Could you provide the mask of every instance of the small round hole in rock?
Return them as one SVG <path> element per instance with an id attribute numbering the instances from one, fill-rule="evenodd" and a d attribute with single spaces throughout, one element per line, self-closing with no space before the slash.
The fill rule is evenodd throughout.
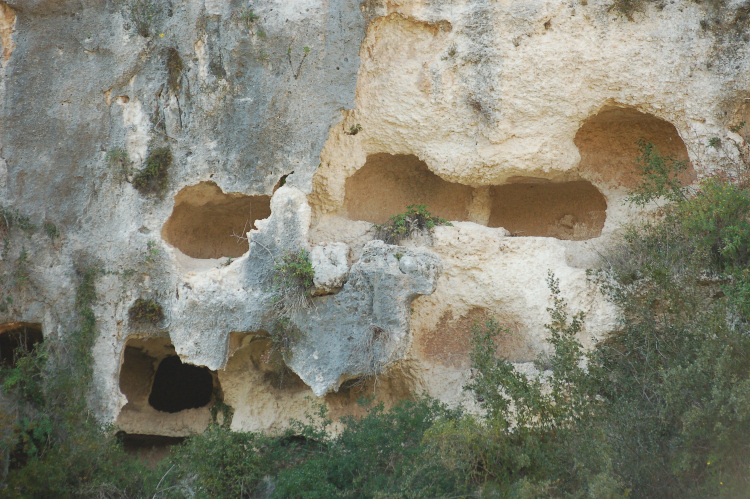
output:
<path id="1" fill-rule="evenodd" d="M 213 389 L 213 377 L 209 368 L 183 364 L 177 355 L 167 357 L 161 361 L 156 371 L 148 403 L 156 410 L 172 413 L 187 409 L 198 408 L 208 405 L 212 399 Z"/>

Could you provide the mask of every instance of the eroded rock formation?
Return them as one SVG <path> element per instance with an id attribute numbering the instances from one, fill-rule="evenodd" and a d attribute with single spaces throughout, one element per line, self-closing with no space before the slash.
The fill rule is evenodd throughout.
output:
<path id="1" fill-rule="evenodd" d="M 278 429 L 311 407 L 307 395 L 317 395 L 337 416 L 359 412 L 354 400 L 365 392 L 387 402 L 425 391 L 449 403 L 469 403 L 461 389 L 469 374 L 470 327 L 492 315 L 507 328 L 497 353 L 515 362 L 528 362 L 544 347 L 548 271 L 554 272 L 572 309 L 587 313 L 581 340 L 589 345 L 611 329 L 614 313 L 585 272 L 624 225 L 644 214 L 624 201 L 637 179 L 638 139 L 687 164 L 684 180 L 690 182 L 744 154 L 750 60 L 735 6 L 716 12 L 709 4 L 676 1 L 657 9 L 649 4 L 630 21 L 612 12 L 610 0 L 502 2 L 485 1 L 275 0 L 245 4 L 227 0 L 155 2 L 155 15 L 143 20 L 129 2 L 0 1 L 1 94 L 0 197 L 3 206 L 38 222 L 36 231 L 0 227 L 7 244 L 1 259 L 4 274 L 24 277 L 2 281 L 0 323 L 31 324 L 46 335 L 64 336 L 74 330 L 74 267 L 84 260 L 101 266 L 95 310 L 99 335 L 94 350 L 95 389 L 90 398 L 99 416 L 131 434 L 179 437 L 204 429 L 219 401 L 234 409 L 232 429 Z M 374 226 L 419 203 L 453 223 L 396 246 L 377 241 Z M 277 271 L 285 255 L 308 253 L 316 277 L 301 307 L 281 311 Z M 149 174 L 149 152 L 168 147 L 173 158 L 164 185 L 145 194 L 133 188 L 136 177 Z M 184 367 L 203 398 L 187 400 L 159 394 L 161 366 L 172 375 Z M 141 295 L 161 305 L 164 317 L 154 323 L 128 321 L 128 311 Z M 282 353 L 276 336 L 280 324 L 301 331 Z M 700 20 L 721 18 L 705 30 Z"/>

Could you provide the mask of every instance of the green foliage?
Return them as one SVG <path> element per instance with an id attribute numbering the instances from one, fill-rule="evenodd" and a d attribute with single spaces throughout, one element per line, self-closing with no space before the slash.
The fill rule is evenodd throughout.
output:
<path id="1" fill-rule="evenodd" d="M 169 87 L 174 93 L 178 93 L 181 88 L 181 73 L 183 69 L 183 62 L 176 48 L 170 48 L 167 52 L 166 69 L 167 67 L 168 78 L 167 82 Z"/>
<path id="2" fill-rule="evenodd" d="M 302 249 L 297 252 L 288 252 L 283 255 L 281 259 L 281 263 L 275 264 L 273 279 L 276 287 L 287 290 L 294 289 L 309 297 L 315 284 L 313 283 L 315 274 L 309 254 L 306 249 Z"/>
<path id="3" fill-rule="evenodd" d="M 403 240 L 419 233 L 429 232 L 437 225 L 441 225 L 452 226 L 452 224 L 443 218 L 432 216 L 425 205 L 409 205 L 405 213 L 391 216 L 386 224 L 381 225 L 375 224 L 374 227 L 376 230 L 378 238 L 389 244 L 398 244 Z"/>
<path id="4" fill-rule="evenodd" d="M 7 236 L 12 228 L 17 228 L 27 233 L 28 234 L 36 230 L 37 226 L 30 221 L 29 217 L 20 214 L 19 210 L 12 208 L 7 208 L 0 205 L 0 236 Z"/>
<path id="5" fill-rule="evenodd" d="M 128 311 L 129 320 L 131 324 L 147 324 L 158 325 L 164 318 L 162 306 L 153 300 L 150 299 L 138 298 L 131 306 Z"/>
<path id="6" fill-rule="evenodd" d="M 718 137 L 713 137 L 709 139 L 709 146 L 715 148 L 716 148 L 720 147 L 721 143 L 721 139 Z"/>
<path id="7" fill-rule="evenodd" d="M 149 153 L 146 159 L 144 168 L 135 175 L 132 182 L 134 187 L 142 194 L 163 194 L 167 187 L 168 179 L 168 172 L 173 160 L 172 152 L 169 147 L 162 147 L 153 150 Z"/>
<path id="8" fill-rule="evenodd" d="M 735 126 L 730 127 L 730 131 L 732 131 L 734 133 L 740 133 L 745 127 L 747 122 L 743 121 L 741 122 Z"/>
<path id="9" fill-rule="evenodd" d="M 151 263 L 155 262 L 160 253 L 159 249 L 157 245 L 156 241 L 150 240 L 147 243 L 147 249 L 146 256 L 144 260 L 147 264 L 151 264 Z"/>
<path id="10" fill-rule="evenodd" d="M 436 402 L 425 399 L 414 401 L 403 401 L 387 412 L 381 404 L 371 408 L 364 417 L 357 419 L 349 417 L 343 419 L 344 429 L 337 437 L 323 440 L 324 444 L 316 446 L 313 442 L 320 442 L 320 431 L 309 425 L 302 428 L 314 437 L 307 445 L 307 460 L 280 472 L 275 481 L 277 497 L 310 497 L 439 497 L 455 490 L 462 477 L 446 473 L 440 462 L 430 458 L 428 445 L 424 442 L 425 432 L 438 420 L 458 418 L 458 413 L 450 411 Z"/>
<path id="11" fill-rule="evenodd" d="M 750 194 L 744 181 L 733 182 L 722 175 L 705 179 L 694 197 L 682 199 L 665 209 L 662 219 L 631 229 L 621 246 L 608 255 L 603 278 L 609 298 L 621 308 L 622 320 L 615 333 L 595 351 L 597 357 L 589 369 L 607 408 L 595 422 L 607 436 L 607 442 L 619 464 L 616 471 L 622 482 L 650 497 L 716 496 L 718 489 L 728 496 L 749 486 L 746 471 L 750 465 L 750 439 L 746 431 L 750 408 L 750 341 L 747 244 L 750 239 Z"/>
<path id="12" fill-rule="evenodd" d="M 671 202 L 681 201 L 685 199 L 684 185 L 679 177 L 687 169 L 687 162 L 679 161 L 670 156 L 661 156 L 654 144 L 641 139 L 638 141 L 639 155 L 636 161 L 641 177 L 639 184 L 630 193 L 629 201 L 639 206 L 643 206 L 652 201 L 663 198 Z"/>

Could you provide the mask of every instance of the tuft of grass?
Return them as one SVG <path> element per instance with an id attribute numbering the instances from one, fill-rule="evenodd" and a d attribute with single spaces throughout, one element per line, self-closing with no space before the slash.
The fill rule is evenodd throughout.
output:
<path id="1" fill-rule="evenodd" d="M 57 227 L 53 222 L 49 220 L 45 220 L 43 223 L 43 228 L 46 234 L 50 240 L 55 240 L 61 235 Z"/>
<path id="2" fill-rule="evenodd" d="M 709 139 L 709 146 L 714 148 L 718 148 L 721 144 L 721 139 L 718 137 L 713 137 Z"/>
<path id="3" fill-rule="evenodd" d="M 315 273 L 307 250 L 302 249 L 296 252 L 287 252 L 281 257 L 281 262 L 275 265 L 273 277 L 274 287 L 276 291 L 276 305 L 283 316 L 287 316 L 301 309 L 307 308 L 314 286 L 314 279 Z"/>
<path id="4" fill-rule="evenodd" d="M 153 194 L 163 194 L 167 187 L 168 179 L 168 172 L 173 160 L 173 156 L 169 147 L 163 147 L 152 150 L 147 157 L 144 168 L 137 173 L 133 179 L 133 185 L 142 195 Z"/>

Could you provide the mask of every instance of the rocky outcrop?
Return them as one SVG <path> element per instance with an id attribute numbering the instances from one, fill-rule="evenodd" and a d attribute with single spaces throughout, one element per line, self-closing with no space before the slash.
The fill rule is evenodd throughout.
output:
<path id="1" fill-rule="evenodd" d="M 629 20 L 611 9 L 612 0 L 499 2 L 485 1 L 276 0 L 245 3 L 229 1 L 14 1 L 0 2 L 0 205 L 35 225 L 0 226 L 6 244 L 1 256 L 0 323 L 40 324 L 44 336 L 72 334 L 75 266 L 94 264 L 103 270 L 97 282 L 94 407 L 103 421 L 117 421 L 126 432 L 179 436 L 203 429 L 210 419 L 209 408 L 223 401 L 234 409 L 233 429 L 278 429 L 310 407 L 304 397 L 315 394 L 338 416 L 359 412 L 354 400 L 365 391 L 387 402 L 422 391 L 449 403 L 465 403 L 471 325 L 492 315 L 507 328 L 497 354 L 525 363 L 544 348 L 548 270 L 560 279 L 562 293 L 572 308 L 587 313 L 581 340 L 589 345 L 610 330 L 615 313 L 585 273 L 625 224 L 644 215 L 624 201 L 637 178 L 638 139 L 653 142 L 660 151 L 688 164 L 684 180 L 691 181 L 746 157 L 748 79 L 750 68 L 742 6 L 672 2 L 658 8 L 648 3 Z M 149 405 L 158 365 L 175 355 L 184 364 L 208 368 L 215 389 L 207 405 L 166 413 Z M 394 246 L 377 241 L 374 226 L 419 203 L 453 223 Z M 286 254 L 307 251 L 316 276 L 301 308 L 281 308 L 275 272 Z M 151 324 L 129 322 L 128 309 L 144 295 L 164 309 L 164 317 Z M 280 322 L 299 331 L 281 354 L 274 335 Z M 155 162 L 155 150 L 172 161 Z"/>

